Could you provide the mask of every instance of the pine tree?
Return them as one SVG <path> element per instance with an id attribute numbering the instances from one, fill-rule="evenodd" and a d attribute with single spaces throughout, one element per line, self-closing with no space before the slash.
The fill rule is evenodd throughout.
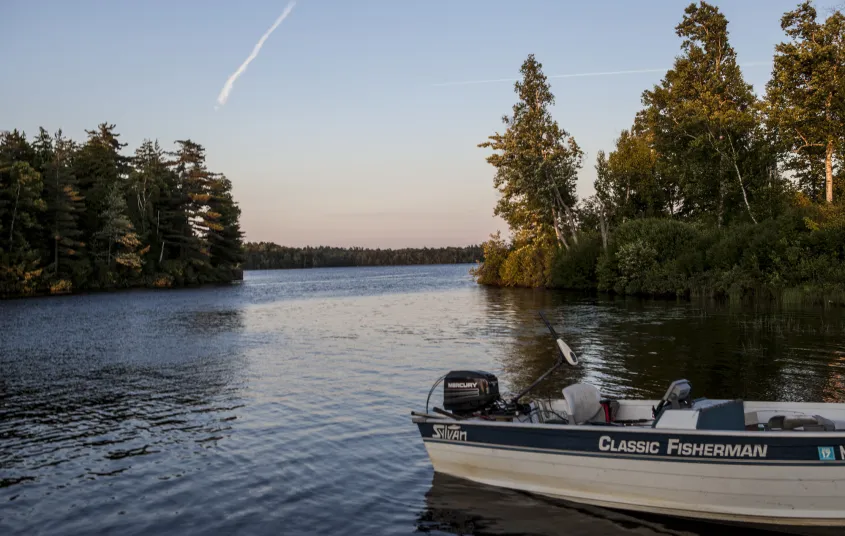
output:
<path id="1" fill-rule="evenodd" d="M 205 149 L 200 145 L 190 140 L 177 140 L 177 150 L 172 153 L 174 158 L 170 163 L 176 176 L 177 184 L 175 190 L 171 195 L 170 207 L 174 234 L 167 237 L 168 241 L 175 242 L 179 247 L 179 259 L 184 262 L 189 270 L 187 274 L 190 279 L 203 280 L 204 274 L 210 271 L 208 241 L 206 236 L 208 229 L 207 209 L 210 196 L 209 187 L 214 175 L 205 167 Z"/>
<path id="2" fill-rule="evenodd" d="M 105 253 L 105 261 L 107 269 L 110 273 L 118 265 L 126 268 L 129 273 L 140 271 L 142 264 L 142 260 L 138 250 L 141 243 L 130 220 L 127 215 L 127 204 L 119 183 L 114 183 L 106 198 L 106 206 L 100 215 L 101 221 L 100 230 L 95 234 L 95 239 L 106 245 L 98 249 Z"/>
<path id="3" fill-rule="evenodd" d="M 139 238 L 150 252 L 149 259 L 144 265 L 148 272 L 155 273 L 164 259 L 167 242 L 164 237 L 167 232 L 162 231 L 162 212 L 164 211 L 165 228 L 168 219 L 167 212 L 172 190 L 176 188 L 176 177 L 165 159 L 165 153 L 156 141 L 145 140 L 135 153 L 133 160 L 133 169 L 130 173 L 129 182 L 129 214 L 137 230 Z"/>
<path id="4" fill-rule="evenodd" d="M 101 123 L 96 130 L 87 130 L 88 139 L 76 154 L 73 171 L 78 180 L 80 192 L 84 196 L 87 209 L 81 219 L 82 241 L 93 245 L 95 236 L 101 231 L 101 222 L 100 215 L 108 208 L 109 198 L 115 184 L 125 184 L 129 170 L 129 159 L 120 153 L 126 144 L 119 141 L 119 135 L 115 131 L 115 124 Z M 95 251 L 91 253 L 98 258 L 103 258 L 104 251 Z"/>
<path id="5" fill-rule="evenodd" d="M 81 240 L 82 232 L 79 228 L 78 219 L 85 210 L 84 199 L 79 191 L 76 178 L 73 173 L 73 159 L 78 148 L 72 141 L 65 138 L 60 129 L 52 138 L 42 127 L 34 143 L 38 168 L 44 183 L 44 197 L 47 207 L 45 215 L 45 241 L 48 252 L 49 266 L 48 271 L 55 281 L 73 281 L 77 284 L 82 284 L 90 268 L 90 261 L 86 258 L 85 245 Z"/>
<path id="6" fill-rule="evenodd" d="M 23 134 L 17 131 L 0 135 L 0 295 L 15 294 L 27 294 L 35 291 L 40 284 L 41 270 L 41 257 L 38 247 L 40 240 L 40 230 L 39 217 L 46 207 L 41 197 L 43 187 L 40 173 L 29 164 L 34 160 L 34 152 Z"/>
<path id="7" fill-rule="evenodd" d="M 519 100 L 513 107 L 513 115 L 503 117 L 503 122 L 507 127 L 506 131 L 489 137 L 489 141 L 479 144 L 483 148 L 489 148 L 497 152 L 486 159 L 496 168 L 494 185 L 502 194 L 493 214 L 500 216 L 518 233 L 532 239 L 538 238 L 551 228 L 560 243 L 568 247 L 564 229 L 570 227 L 573 241 L 577 241 L 574 217 L 572 209 L 576 205 L 575 185 L 583 154 L 573 138 L 553 119 L 549 108 L 554 105 L 554 98 L 540 64 L 531 54 L 521 66 L 522 79 L 514 84 Z"/>
<path id="8" fill-rule="evenodd" d="M 233 198 L 231 192 L 232 185 L 228 178 L 222 175 L 213 179 L 209 184 L 209 207 L 206 213 L 206 220 L 208 228 L 208 239 L 210 246 L 210 264 L 221 273 L 221 276 L 226 277 L 244 261 L 243 245 L 242 240 L 243 236 L 239 224 L 240 210 Z"/>

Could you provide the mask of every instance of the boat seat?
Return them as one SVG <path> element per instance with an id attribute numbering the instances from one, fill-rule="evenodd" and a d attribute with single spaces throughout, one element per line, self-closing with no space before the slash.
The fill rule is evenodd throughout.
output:
<path id="1" fill-rule="evenodd" d="M 843 423 L 837 423 L 826 418 L 816 415 L 812 416 L 808 415 L 775 415 L 768 420 L 768 429 L 787 430 L 818 431 L 833 431 L 842 429 Z"/>
<path id="2" fill-rule="evenodd" d="M 601 402 L 601 393 L 599 389 L 591 384 L 581 383 L 577 383 L 568 386 L 562 390 L 562 393 L 567 405 L 567 413 L 569 416 L 572 424 L 578 425 L 588 423 L 598 415 L 604 411 Z"/>

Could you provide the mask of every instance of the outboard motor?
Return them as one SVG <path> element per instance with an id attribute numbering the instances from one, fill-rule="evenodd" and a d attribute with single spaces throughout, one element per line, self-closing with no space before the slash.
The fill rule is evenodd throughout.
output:
<path id="1" fill-rule="evenodd" d="M 490 408 L 500 399 L 498 383 L 498 379 L 494 374 L 482 371 L 451 371 L 444 377 L 443 398 L 444 409 L 458 415 L 465 415 Z"/>

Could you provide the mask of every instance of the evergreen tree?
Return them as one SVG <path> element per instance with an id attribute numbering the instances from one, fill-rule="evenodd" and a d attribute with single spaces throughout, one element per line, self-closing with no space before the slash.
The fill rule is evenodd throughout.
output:
<path id="1" fill-rule="evenodd" d="M 44 187 L 44 198 L 46 205 L 44 235 L 49 266 L 48 271 L 53 279 L 73 281 L 78 284 L 83 283 L 91 264 L 86 257 L 78 222 L 79 217 L 85 210 L 84 199 L 79 191 L 77 180 L 73 173 L 73 159 L 78 148 L 72 141 L 65 138 L 60 129 L 52 138 L 42 127 L 34 143 L 38 169 L 42 176 Z"/>
<path id="2" fill-rule="evenodd" d="M 188 276 L 192 278 L 198 277 L 210 269 L 207 233 L 209 228 L 208 205 L 210 198 L 209 188 L 214 176 L 205 166 L 205 149 L 200 145 L 190 140 L 177 140 L 177 150 L 172 153 L 173 159 L 170 164 L 176 175 L 177 185 L 171 196 L 171 206 L 174 219 L 172 230 L 173 234 L 165 238 L 178 244 L 179 248 L 179 259 L 187 264 L 190 268 Z"/>
<path id="3" fill-rule="evenodd" d="M 27 294 L 36 290 L 41 273 L 41 256 L 38 246 L 40 239 L 39 215 L 47 208 L 40 195 L 43 187 L 40 174 L 30 164 L 34 158 L 34 152 L 22 133 L 14 131 L 0 135 L 0 295 L 11 294 Z"/>
<path id="4" fill-rule="evenodd" d="M 824 22 L 817 22 L 817 12 L 808 0 L 782 17 L 781 26 L 791 41 L 777 44 L 772 77 L 767 86 L 769 121 L 771 130 L 784 149 L 787 168 L 797 173 L 801 185 L 809 195 L 818 198 L 823 190 L 825 202 L 833 202 L 835 169 L 845 149 L 845 51 L 845 15 L 839 10 L 834 11 Z"/>
<path id="5" fill-rule="evenodd" d="M 209 184 L 209 207 L 206 213 L 206 220 L 208 228 L 208 237 L 210 248 L 210 264 L 216 269 L 229 272 L 236 268 L 245 260 L 242 240 L 243 236 L 239 224 L 240 211 L 231 194 L 232 183 L 226 177 L 222 175 L 213 179 Z"/>
<path id="6" fill-rule="evenodd" d="M 493 213 L 504 219 L 514 230 L 530 239 L 537 238 L 552 228 L 558 241 L 568 248 L 564 229 L 569 226 L 573 241 L 577 241 L 573 211 L 576 202 L 575 185 L 583 154 L 573 138 L 551 116 L 550 108 L 555 102 L 540 63 L 530 54 L 521 67 L 522 79 L 514 85 L 520 100 L 513 106 L 513 115 L 503 117 L 503 123 L 508 127 L 504 133 L 497 133 L 478 146 L 497 151 L 486 160 L 496 168 L 494 185 L 502 195 Z"/>
<path id="7" fill-rule="evenodd" d="M 95 239 L 105 245 L 100 247 L 98 251 L 105 252 L 105 257 L 101 252 L 100 259 L 104 258 L 107 270 L 110 274 L 118 265 L 124 267 L 130 272 L 138 272 L 142 266 L 142 260 L 138 249 L 141 243 L 130 220 L 127 215 L 127 204 L 119 183 L 114 183 L 105 200 L 105 207 L 100 215 L 101 221 L 100 230 L 95 234 Z"/>
<path id="8" fill-rule="evenodd" d="M 96 130 L 85 130 L 89 138 L 77 153 L 74 162 L 74 172 L 79 182 L 80 191 L 86 201 L 86 211 L 80 220 L 83 242 L 91 245 L 91 253 L 94 258 L 101 259 L 111 256 L 101 248 L 108 248 L 108 242 L 101 240 L 95 241 L 95 237 L 101 236 L 102 226 L 101 216 L 110 206 L 110 196 L 114 189 L 115 184 L 125 185 L 129 170 L 129 159 L 120 152 L 127 145 L 119 141 L 119 135 L 115 131 L 115 124 L 101 123 Z M 107 278 L 107 273 L 99 272 L 96 276 L 103 280 Z M 102 268 L 103 263 L 97 265 Z"/>
<path id="9" fill-rule="evenodd" d="M 137 231 L 140 240 L 150 248 L 150 257 L 144 266 L 149 273 L 153 273 L 159 268 L 164 257 L 167 243 L 163 236 L 168 232 L 162 230 L 162 211 L 164 211 L 165 228 L 168 220 L 167 210 L 170 205 L 170 196 L 176 188 L 176 177 L 165 159 L 165 153 L 156 141 L 145 140 L 135 153 L 129 180 L 129 213 Z"/>

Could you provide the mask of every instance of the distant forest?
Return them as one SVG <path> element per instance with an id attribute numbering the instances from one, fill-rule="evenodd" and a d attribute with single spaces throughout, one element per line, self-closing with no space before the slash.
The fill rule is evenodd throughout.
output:
<path id="1" fill-rule="evenodd" d="M 207 170 L 204 147 L 191 140 L 177 140 L 173 151 L 164 151 L 156 141 L 145 140 L 130 157 L 121 153 L 126 144 L 120 142 L 114 125 L 104 123 L 87 133 L 87 139 L 81 144 L 65 137 L 61 130 L 52 135 L 43 129 L 31 140 L 21 131 L 0 132 L 0 297 L 67 293 L 79 290 L 146 286 L 163 287 L 231 281 L 240 277 L 243 257 L 242 235 L 239 224 L 240 211 L 231 194 L 231 182 L 223 175 Z"/>
<path id="2" fill-rule="evenodd" d="M 475 263 L 484 260 L 481 246 L 429 248 L 377 249 L 327 247 L 310 247 L 300 248 L 286 247 L 267 242 L 253 243 L 245 243 L 245 261 L 243 267 L 247 270 L 362 266 L 382 266 Z"/>

